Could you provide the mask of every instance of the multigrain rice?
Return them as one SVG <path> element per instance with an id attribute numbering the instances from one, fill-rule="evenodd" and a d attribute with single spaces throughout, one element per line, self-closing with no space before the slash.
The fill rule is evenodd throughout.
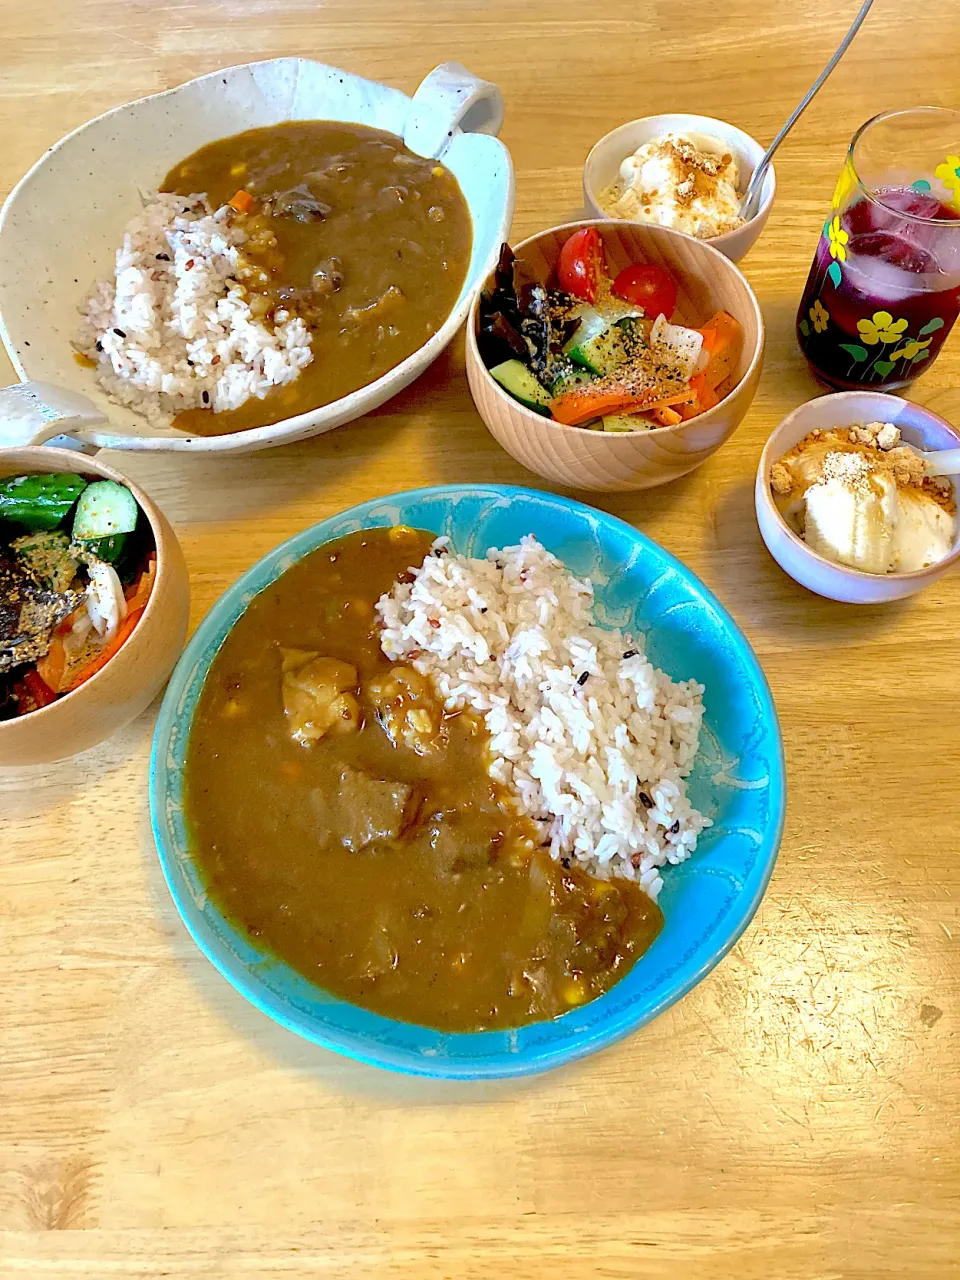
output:
<path id="1" fill-rule="evenodd" d="M 136 410 L 156 426 L 167 426 L 179 411 L 201 408 L 223 411 L 236 408 L 252 397 L 263 397 L 272 388 L 292 381 L 312 358 L 310 334 L 302 319 L 280 308 L 269 326 L 252 315 L 245 290 L 237 278 L 245 235 L 235 223 L 229 205 L 213 211 L 204 195 L 180 196 L 168 193 L 151 193 L 143 197 L 143 209 L 127 225 L 111 279 L 98 282 L 83 308 L 77 348 L 96 363 L 98 381 L 109 397 Z"/>
<path id="2" fill-rule="evenodd" d="M 537 822 L 553 857 L 604 878 L 619 876 L 637 881 L 654 900 L 663 886 L 659 868 L 688 859 L 709 820 L 688 803 L 685 780 L 695 761 L 703 712 L 703 687 L 693 680 L 674 682 L 649 662 L 638 639 L 594 624 L 592 584 L 575 577 L 531 535 L 516 546 L 488 552 L 484 560 L 452 555 L 441 538 L 410 582 L 400 582 L 378 602 L 384 653 L 432 676 L 448 709 L 472 708 L 483 715 L 491 737 L 491 775 L 514 793 L 521 810 Z"/>

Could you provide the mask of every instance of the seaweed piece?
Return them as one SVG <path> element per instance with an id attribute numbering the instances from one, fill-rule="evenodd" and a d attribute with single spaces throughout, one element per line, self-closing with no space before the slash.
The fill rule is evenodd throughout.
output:
<path id="1" fill-rule="evenodd" d="M 518 358 L 529 364 L 530 352 L 520 328 L 522 320 L 514 284 L 514 254 L 505 242 L 501 247 L 497 265 L 495 269 L 493 290 L 482 293 L 479 310 L 478 348 L 486 367 L 491 368 L 511 358 Z"/>
<path id="2" fill-rule="evenodd" d="M 478 348 L 485 365 L 492 368 L 510 358 L 518 358 L 526 363 L 529 359 L 529 351 L 526 343 L 520 332 L 500 310 L 485 315 L 481 312 L 478 336 Z"/>
<path id="3" fill-rule="evenodd" d="M 546 372 L 550 349 L 550 317 L 547 288 L 521 259 L 514 263 L 514 280 L 519 311 L 521 316 L 520 329 L 530 348 L 530 366 L 538 378 Z"/>
<path id="4" fill-rule="evenodd" d="M 579 317 L 570 314 L 580 302 L 559 290 L 550 291 L 525 260 L 516 257 L 508 245 L 503 244 L 493 276 L 493 287 L 481 296 L 479 312 L 478 348 L 486 366 L 491 368 L 511 358 L 519 358 L 528 366 L 543 386 L 549 390 L 559 375 L 570 363 L 562 350 L 580 323 Z"/>
<path id="5" fill-rule="evenodd" d="M 82 602 L 84 593 L 80 591 L 53 592 L 41 586 L 17 559 L 7 551 L 0 549 L 0 672 L 9 671 L 12 667 L 40 659 L 48 651 L 53 630 Z"/>
<path id="6" fill-rule="evenodd" d="M 69 589 L 78 571 L 78 561 L 71 552 L 70 538 L 61 531 L 39 531 L 16 538 L 10 545 L 26 569 L 40 585 L 54 592 L 61 593 Z"/>
<path id="7" fill-rule="evenodd" d="M 14 690 L 14 686 L 21 673 L 21 669 L 17 669 L 10 672 L 0 674 L 0 722 L 15 718 L 19 713 L 19 703 Z"/>

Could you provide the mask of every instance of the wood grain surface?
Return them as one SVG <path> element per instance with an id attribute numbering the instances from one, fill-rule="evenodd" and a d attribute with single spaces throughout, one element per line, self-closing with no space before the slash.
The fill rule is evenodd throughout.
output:
<path id="1" fill-rule="evenodd" d="M 592 1060 L 523 1084 L 469 1088 L 393 1078 L 307 1046 L 270 1023 L 224 983 L 186 937 L 161 880 L 146 818 L 146 766 L 155 708 L 103 747 L 45 771 L 4 775 L 0 787 L 0 1276 L 50 1280 L 84 1277 L 332 1278 L 841 1277 L 960 1276 L 960 692 L 960 577 L 954 574 L 913 600 L 869 612 L 816 599 L 784 577 L 762 548 L 751 503 L 754 469 L 768 431 L 789 409 L 816 392 L 792 338 L 795 308 L 849 134 L 873 112 L 900 105 L 956 103 L 960 6 L 935 0 L 878 0 L 860 38 L 778 157 L 778 198 L 764 236 L 742 265 L 760 297 L 769 334 L 766 366 L 754 406 L 735 437 L 697 472 L 661 490 L 592 499 L 651 534 L 698 572 L 743 624 L 768 674 L 782 718 L 792 792 L 781 861 L 756 920 L 729 958 L 687 998 L 642 1032 Z M 656 111 L 686 109 L 729 119 L 766 140 L 813 79 L 849 22 L 856 0 L 605 0 L 590 7 L 581 0 L 222 0 L 1 0 L 0 9 L 0 190 L 5 192 L 46 147 L 97 112 L 231 62 L 296 52 L 412 90 L 432 65 L 452 57 L 503 87 L 518 186 L 514 239 L 579 215 L 581 163 L 593 141 L 619 122 Z M 181 536 L 192 575 L 194 624 L 231 580 L 283 537 L 352 503 L 403 487 L 445 481 L 535 482 L 489 438 L 467 395 L 461 340 L 422 380 L 369 418 L 302 445 L 245 458 L 116 457 L 162 506 Z M 960 335 L 912 393 L 954 421 L 960 420 Z"/>

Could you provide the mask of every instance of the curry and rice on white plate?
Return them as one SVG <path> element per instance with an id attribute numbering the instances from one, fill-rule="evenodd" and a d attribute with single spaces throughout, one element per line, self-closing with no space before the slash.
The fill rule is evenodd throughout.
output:
<path id="1" fill-rule="evenodd" d="M 512 167 L 507 151 L 494 136 L 503 117 L 500 91 L 451 62 L 430 73 L 412 99 L 396 90 L 308 60 L 288 58 L 233 67 L 109 112 L 69 135 L 41 159 L 12 192 L 0 217 L 0 308 L 4 341 L 21 379 L 88 396 L 107 423 L 83 429 L 83 438 L 100 447 L 247 451 L 325 431 L 375 408 L 421 373 L 450 341 L 509 227 L 513 201 Z"/>

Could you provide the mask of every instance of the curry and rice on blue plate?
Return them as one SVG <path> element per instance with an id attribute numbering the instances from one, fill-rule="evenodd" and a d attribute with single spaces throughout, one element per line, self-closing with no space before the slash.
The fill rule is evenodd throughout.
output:
<path id="1" fill-rule="evenodd" d="M 390 1017 L 452 1032 L 514 1027 L 560 1016 L 610 990 L 651 944 L 664 922 L 657 900 L 665 867 L 689 858 L 709 821 L 689 804 L 685 782 L 698 750 L 704 688 L 692 680 L 675 682 L 649 663 L 638 640 L 595 625 L 592 585 L 577 579 L 532 536 L 478 560 L 459 556 L 433 534 L 402 528 L 365 530 L 326 544 L 299 561 L 253 599 L 222 644 L 208 672 L 192 722 L 185 773 L 185 812 L 193 860 L 214 903 L 261 947 L 337 997 Z"/>

